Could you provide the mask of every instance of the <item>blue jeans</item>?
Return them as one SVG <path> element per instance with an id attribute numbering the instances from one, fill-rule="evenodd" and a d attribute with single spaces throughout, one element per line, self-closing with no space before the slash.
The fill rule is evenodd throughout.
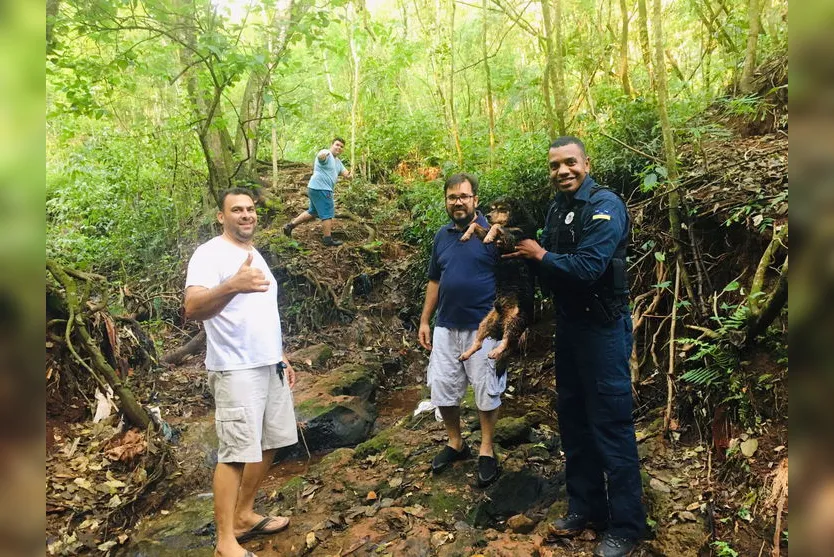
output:
<path id="1" fill-rule="evenodd" d="M 566 462 L 566 477 L 569 511 L 588 517 L 592 520 L 608 522 L 610 535 L 637 539 L 645 535 L 645 511 L 642 504 L 642 487 L 632 413 L 632 400 L 629 363 L 632 344 L 632 325 L 630 315 L 625 315 L 612 323 L 600 324 L 588 320 L 557 317 L 554 343 L 559 425 Z"/>

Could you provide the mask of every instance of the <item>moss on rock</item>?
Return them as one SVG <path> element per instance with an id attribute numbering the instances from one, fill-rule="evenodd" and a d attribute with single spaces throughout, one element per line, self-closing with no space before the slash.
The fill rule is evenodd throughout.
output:
<path id="1" fill-rule="evenodd" d="M 517 418 L 511 417 L 507 417 L 499 419 L 495 426 L 494 441 L 503 445 L 510 445 L 529 441 L 531 427 L 526 416 Z"/>
<path id="2" fill-rule="evenodd" d="M 336 396 L 344 395 L 355 396 L 365 399 L 370 399 L 378 386 L 378 369 L 374 366 L 351 364 L 346 364 L 333 369 L 320 383 L 321 387 L 325 388 L 331 395 Z"/>
<path id="3" fill-rule="evenodd" d="M 354 458 L 360 460 L 372 455 L 377 454 L 389 448 L 391 444 L 396 428 L 389 428 L 382 431 L 372 438 L 356 446 L 354 453 Z"/>
<path id="4" fill-rule="evenodd" d="M 293 501 L 296 499 L 297 494 L 302 488 L 305 482 L 304 478 L 300 476 L 295 476 L 288 480 L 278 491 L 286 500 Z"/>
<path id="5" fill-rule="evenodd" d="M 353 457 L 355 451 L 351 448 L 346 447 L 340 448 L 334 450 L 322 458 L 318 466 L 323 469 L 330 469 L 343 466 L 346 463 Z"/>

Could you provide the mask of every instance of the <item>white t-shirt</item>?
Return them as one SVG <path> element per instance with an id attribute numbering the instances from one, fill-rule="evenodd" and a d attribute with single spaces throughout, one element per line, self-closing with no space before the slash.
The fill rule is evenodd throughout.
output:
<path id="1" fill-rule="evenodd" d="M 252 248 L 253 260 L 251 266 L 261 270 L 270 282 L 267 292 L 240 293 L 234 296 L 221 312 L 214 317 L 204 321 L 207 339 L 206 369 L 213 371 L 222 371 L 251 368 L 274 364 L 283 359 L 281 327 L 277 304 L 277 283 L 266 262 L 256 249 Z M 197 247 L 189 262 L 185 286 L 201 286 L 210 289 L 233 276 L 244 262 L 250 252 L 232 243 L 220 235 Z"/>

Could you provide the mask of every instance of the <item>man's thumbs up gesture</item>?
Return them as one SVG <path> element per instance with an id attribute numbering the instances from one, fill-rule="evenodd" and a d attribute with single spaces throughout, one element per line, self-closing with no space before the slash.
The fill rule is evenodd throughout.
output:
<path id="1" fill-rule="evenodd" d="M 240 293 L 261 292 L 266 292 L 269 286 L 269 282 L 261 270 L 251 266 L 253 259 L 253 254 L 250 252 L 236 274 L 231 277 L 230 281 L 235 291 Z"/>

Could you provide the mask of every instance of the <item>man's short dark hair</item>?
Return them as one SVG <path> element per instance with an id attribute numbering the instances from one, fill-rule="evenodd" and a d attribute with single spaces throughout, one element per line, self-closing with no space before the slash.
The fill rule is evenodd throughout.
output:
<path id="1" fill-rule="evenodd" d="M 257 201 L 255 193 L 250 189 L 242 187 L 232 187 L 234 188 L 229 188 L 222 191 L 221 192 L 218 199 L 219 206 L 219 210 L 222 211 L 224 210 L 225 199 L 230 195 L 247 195 L 252 199 L 253 203 Z"/>
<path id="2" fill-rule="evenodd" d="M 346 143 L 344 139 L 340 137 L 336 136 L 331 142 L 331 146 L 332 145 L 336 142 L 340 142 L 344 145 L 346 145 Z"/>
<path id="3" fill-rule="evenodd" d="M 448 191 L 451 188 L 468 181 L 470 183 L 473 195 L 478 195 L 478 181 L 475 176 L 467 173 L 459 173 L 450 176 L 445 180 L 444 192 Z"/>
<path id="4" fill-rule="evenodd" d="M 564 146 L 573 144 L 578 146 L 581 150 L 583 154 L 587 157 L 586 149 L 584 143 L 578 138 L 574 136 L 560 136 L 555 139 L 550 145 L 549 149 L 559 148 Z"/>

